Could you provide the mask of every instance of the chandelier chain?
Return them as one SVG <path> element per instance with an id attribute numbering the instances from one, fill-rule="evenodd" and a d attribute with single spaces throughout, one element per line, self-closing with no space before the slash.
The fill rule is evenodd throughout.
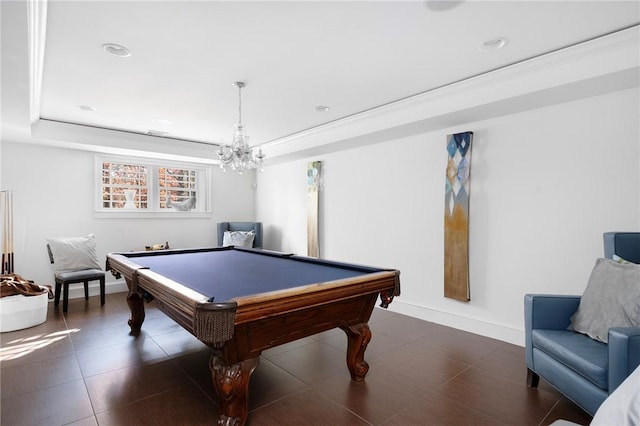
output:
<path id="1" fill-rule="evenodd" d="M 242 84 L 238 84 L 238 113 L 239 119 L 238 124 L 241 125 L 242 125 L 242 102 L 241 91 L 243 86 Z"/>

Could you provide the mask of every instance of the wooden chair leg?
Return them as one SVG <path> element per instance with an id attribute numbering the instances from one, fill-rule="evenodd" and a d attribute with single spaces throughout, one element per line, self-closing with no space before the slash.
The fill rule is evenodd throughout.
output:
<path id="1" fill-rule="evenodd" d="M 63 283 L 63 312 L 66 313 L 68 309 L 68 304 L 69 288 L 69 284 L 67 283 Z"/>
<path id="2" fill-rule="evenodd" d="M 85 300 L 88 300 L 89 296 L 88 289 L 88 281 L 84 281 L 84 292 Z"/>
<path id="3" fill-rule="evenodd" d="M 55 284 L 55 291 L 54 302 L 54 306 L 58 306 L 59 305 L 61 289 L 62 284 L 58 281 L 56 281 Z"/>
<path id="4" fill-rule="evenodd" d="M 528 368 L 527 369 L 527 379 L 526 383 L 528 387 L 535 388 L 537 388 L 539 383 L 539 375 Z"/>
<path id="5" fill-rule="evenodd" d="M 105 303 L 105 279 L 104 277 L 100 279 L 100 293 L 101 305 L 104 305 Z"/>

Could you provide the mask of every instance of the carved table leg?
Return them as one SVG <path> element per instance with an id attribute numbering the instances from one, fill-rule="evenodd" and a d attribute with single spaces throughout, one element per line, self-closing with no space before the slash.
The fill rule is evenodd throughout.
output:
<path id="1" fill-rule="evenodd" d="M 351 379 L 358 382 L 363 380 L 369 369 L 369 365 L 364 359 L 364 354 L 368 344 L 371 339 L 371 333 L 368 324 L 364 323 L 346 327 L 339 327 L 346 332 L 348 338 L 347 361 L 347 365 L 351 374 Z"/>
<path id="2" fill-rule="evenodd" d="M 132 332 L 139 332 L 145 317 L 144 301 L 143 297 L 139 292 L 130 290 L 127 296 L 127 302 L 131 312 L 131 317 L 128 322 Z"/>
<path id="3" fill-rule="evenodd" d="M 211 356 L 210 363 L 213 385 L 217 392 L 220 399 L 220 417 L 218 421 L 219 426 L 244 425 L 248 416 L 248 392 L 250 377 L 259 364 L 259 358 L 252 358 L 232 365 L 228 365 L 215 353 Z"/>

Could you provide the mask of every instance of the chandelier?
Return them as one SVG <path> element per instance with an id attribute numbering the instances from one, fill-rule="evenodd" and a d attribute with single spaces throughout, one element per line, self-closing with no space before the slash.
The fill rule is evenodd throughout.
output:
<path id="1" fill-rule="evenodd" d="M 217 154 L 218 154 L 220 167 L 224 172 L 229 167 L 241 174 L 246 170 L 259 168 L 261 171 L 265 156 L 260 148 L 257 154 L 254 155 L 253 150 L 249 145 L 249 137 L 245 134 L 241 119 L 242 117 L 241 90 L 246 86 L 246 82 L 236 82 L 232 84 L 238 88 L 238 112 L 239 118 L 234 132 L 232 145 L 220 144 Z"/>

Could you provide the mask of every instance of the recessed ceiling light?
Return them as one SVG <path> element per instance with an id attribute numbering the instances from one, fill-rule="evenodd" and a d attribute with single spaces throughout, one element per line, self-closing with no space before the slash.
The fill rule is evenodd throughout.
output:
<path id="1" fill-rule="evenodd" d="M 497 50 L 502 48 L 508 43 L 508 39 L 504 37 L 499 37 L 484 42 L 477 48 L 481 51 L 486 51 Z"/>
<path id="2" fill-rule="evenodd" d="M 314 109 L 317 112 L 326 112 L 330 110 L 330 106 L 320 105 L 319 106 L 315 106 Z"/>
<path id="3" fill-rule="evenodd" d="M 439 12 L 449 10 L 454 8 L 465 2 L 461 0 L 460 1 L 452 0 L 423 0 L 423 6 L 428 9 Z"/>
<path id="4" fill-rule="evenodd" d="M 156 124 L 163 125 L 167 126 L 172 124 L 173 123 L 169 120 L 161 118 L 153 118 L 151 121 Z"/>
<path id="5" fill-rule="evenodd" d="M 102 47 L 105 52 L 115 56 L 122 57 L 126 57 L 131 56 L 131 52 L 125 47 L 117 44 L 111 43 L 106 43 L 108 44 L 103 44 Z"/>
<path id="6" fill-rule="evenodd" d="M 96 110 L 95 107 L 93 107 L 89 105 L 78 105 L 77 107 L 82 110 L 87 111 L 94 111 Z"/>

